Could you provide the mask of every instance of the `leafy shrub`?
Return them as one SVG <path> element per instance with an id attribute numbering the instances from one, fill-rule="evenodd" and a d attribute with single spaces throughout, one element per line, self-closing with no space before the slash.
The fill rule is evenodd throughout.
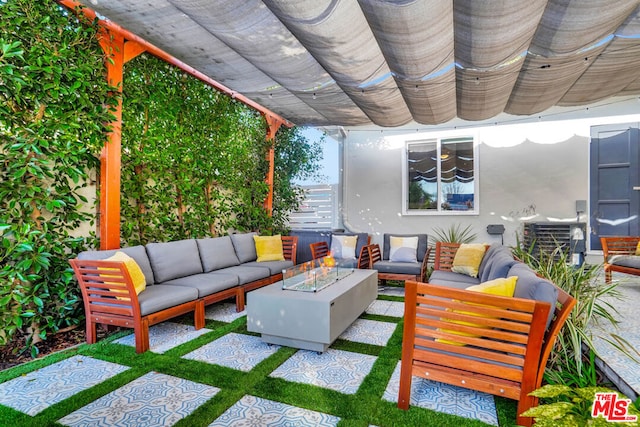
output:
<path id="1" fill-rule="evenodd" d="M 97 165 L 95 154 L 103 140 L 106 129 L 103 123 L 110 122 L 108 87 L 104 77 L 103 57 L 95 38 L 96 28 L 64 11 L 53 1 L 10 0 L 0 3 L 0 49 L 0 152 L 2 156 L 0 172 L 0 266 L 0 303 L 3 309 L 0 319 L 0 345 L 5 344 L 16 334 L 25 334 L 33 355 L 38 354 L 35 344 L 49 333 L 79 321 L 79 293 L 76 286 L 71 286 L 72 276 L 66 260 L 84 246 L 83 239 L 73 238 L 72 233 L 81 223 L 91 221 L 94 215 L 85 206 L 87 201 L 80 191 L 89 182 L 89 172 Z"/>

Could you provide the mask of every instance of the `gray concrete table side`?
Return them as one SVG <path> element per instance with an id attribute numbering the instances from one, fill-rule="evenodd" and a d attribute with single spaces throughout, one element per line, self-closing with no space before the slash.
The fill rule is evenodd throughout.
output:
<path id="1" fill-rule="evenodd" d="M 323 352 L 356 320 L 377 297 L 377 270 L 355 270 L 352 274 L 317 292 L 307 292 L 282 289 L 282 281 L 251 292 L 247 294 L 247 329 L 251 332 L 261 333 L 265 342 L 297 348 Z"/>

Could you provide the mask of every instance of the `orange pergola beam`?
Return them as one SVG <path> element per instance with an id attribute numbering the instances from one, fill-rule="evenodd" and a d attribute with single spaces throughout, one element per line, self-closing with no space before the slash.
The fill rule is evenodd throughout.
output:
<path id="1" fill-rule="evenodd" d="M 98 19 L 103 31 L 100 39 L 100 43 L 107 56 L 106 64 L 108 81 L 113 88 L 122 94 L 123 68 L 125 63 L 145 51 L 181 69 L 219 91 L 226 94 L 259 112 L 267 122 L 267 140 L 272 142 L 268 155 L 269 169 L 266 180 L 270 190 L 264 205 L 271 216 L 273 207 L 274 161 L 275 153 L 274 149 L 275 135 L 281 124 L 291 128 L 292 123 L 272 111 L 244 96 L 230 89 L 200 72 L 115 23 L 98 17 L 96 12 L 75 0 L 57 0 L 60 4 L 74 11 L 79 11 L 92 20 Z M 120 96 L 118 103 L 113 113 L 115 117 L 106 143 L 101 155 L 100 227 L 101 250 L 120 248 L 120 197 L 122 101 Z"/>

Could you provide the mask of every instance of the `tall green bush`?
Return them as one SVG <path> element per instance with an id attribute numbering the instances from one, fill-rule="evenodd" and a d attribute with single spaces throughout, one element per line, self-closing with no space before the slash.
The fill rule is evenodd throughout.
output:
<path id="1" fill-rule="evenodd" d="M 79 294 L 66 260 L 84 246 L 84 240 L 71 234 L 80 224 L 93 219 L 93 211 L 82 209 L 87 201 L 78 191 L 89 182 L 89 173 L 96 164 L 95 154 L 104 140 L 105 124 L 110 121 L 108 91 L 104 76 L 103 56 L 95 38 L 96 27 L 64 11 L 53 1 L 8 0 L 0 2 L 0 144 L 0 235 L 2 242 L 0 253 L 0 345 L 5 344 L 17 334 L 25 334 L 33 353 L 38 353 L 34 344 L 51 332 L 79 321 Z"/>
<path id="2" fill-rule="evenodd" d="M 109 110 L 117 98 L 110 96 L 104 69 L 104 55 L 97 42 L 95 23 L 85 22 L 52 0 L 0 0 L 0 254 L 0 346 L 22 335 L 33 355 L 37 355 L 37 342 L 61 328 L 78 324 L 82 319 L 80 295 L 67 260 L 85 248 L 98 246 L 96 236 L 73 237 L 80 225 L 94 224 L 96 207 L 79 192 L 90 183 L 99 171 L 97 156 L 104 142 L 108 124 L 113 118 Z M 321 152 L 320 141 L 308 141 L 298 128 L 281 130 L 276 136 L 274 216 L 269 216 L 262 205 L 268 191 L 264 180 L 268 169 L 265 121 L 256 112 L 156 58 L 144 54 L 125 66 L 123 125 L 122 178 L 122 239 L 124 245 L 223 234 L 230 230 L 255 230 L 267 233 L 284 231 L 288 212 L 297 207 L 301 194 L 291 183 L 293 177 L 304 179 L 314 175 Z"/>
<path id="3" fill-rule="evenodd" d="M 265 140 L 266 132 L 265 121 L 259 114 L 227 96 L 221 94 L 180 70 L 149 55 L 141 55 L 126 65 L 124 87 L 122 181 L 122 239 L 128 245 L 224 234 L 231 230 L 270 232 L 283 232 L 289 212 L 297 207 L 302 194 L 291 183 L 293 177 L 305 178 L 314 174 L 321 152 L 320 141 L 309 142 L 298 129 L 281 128 L 276 137 L 274 215 L 269 217 L 263 206 L 268 190 L 265 180 L 268 169 L 267 155 L 270 143 Z"/>

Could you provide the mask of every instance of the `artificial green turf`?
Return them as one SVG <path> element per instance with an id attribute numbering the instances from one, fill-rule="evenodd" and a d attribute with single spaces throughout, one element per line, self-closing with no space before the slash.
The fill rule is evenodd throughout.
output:
<path id="1" fill-rule="evenodd" d="M 393 426 L 485 426 L 485 423 L 412 406 L 408 411 L 398 409 L 396 404 L 382 400 L 382 396 L 401 354 L 402 330 L 402 320 L 394 317 L 364 314 L 362 318 L 398 323 L 396 329 L 385 347 L 342 340 L 337 340 L 331 348 L 371 355 L 377 358 L 371 371 L 355 394 L 349 395 L 315 386 L 290 382 L 279 378 L 272 378 L 268 375 L 295 353 L 295 349 L 283 347 L 249 372 L 244 372 L 221 366 L 180 358 L 186 354 L 230 332 L 249 334 L 246 329 L 246 316 L 228 323 L 208 320 L 206 327 L 212 331 L 162 354 L 147 352 L 137 355 L 133 347 L 111 343 L 125 334 L 120 332 L 92 345 L 84 345 L 0 372 L 0 383 L 78 354 L 128 366 L 133 368 L 57 404 L 32 417 L 0 405 L 0 426 L 58 426 L 55 421 L 150 371 L 154 371 L 219 388 L 220 392 L 175 426 L 180 427 L 207 426 L 243 396 L 247 394 L 333 415 L 342 418 L 338 427 Z M 500 426 L 510 426 L 515 424 L 516 402 L 496 397 L 496 405 Z M 402 301 L 402 297 L 380 296 L 383 300 Z M 184 316 L 176 320 L 188 325 L 192 316 Z"/>

